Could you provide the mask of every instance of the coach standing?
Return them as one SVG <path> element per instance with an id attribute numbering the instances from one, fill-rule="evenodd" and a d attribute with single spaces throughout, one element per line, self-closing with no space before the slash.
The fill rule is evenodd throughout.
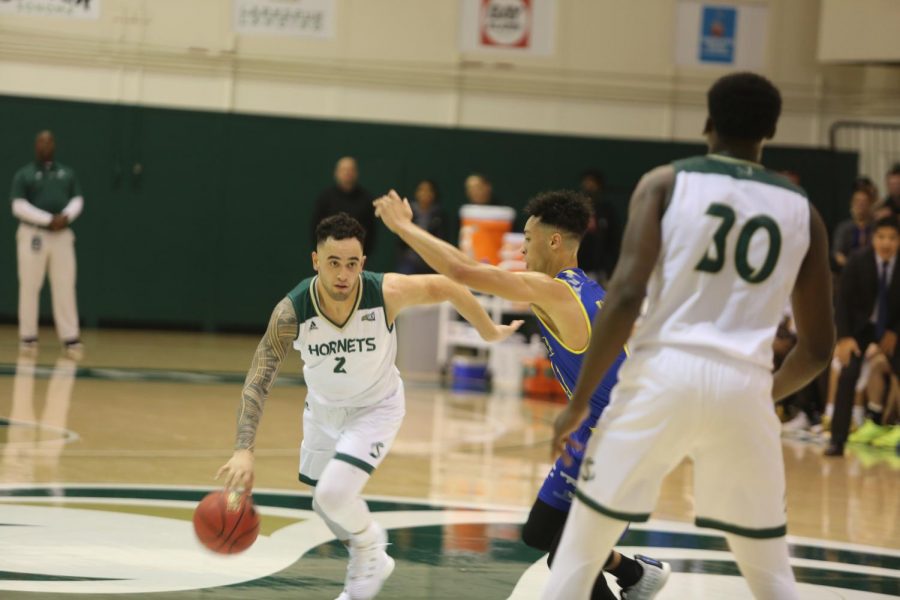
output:
<path id="1" fill-rule="evenodd" d="M 39 295 L 49 266 L 53 314 L 57 332 L 68 357 L 78 359 L 82 354 L 75 287 L 76 279 L 76 264 L 74 246 L 74 235 L 69 226 L 82 213 L 83 201 L 81 190 L 74 171 L 55 160 L 55 139 L 51 131 L 42 131 L 37 135 L 35 143 L 35 161 L 19 169 L 13 179 L 11 190 L 12 213 L 20 222 L 17 232 L 17 244 L 19 288 L 19 323 L 20 347 L 23 352 L 33 354 L 37 353 L 38 333 Z"/>

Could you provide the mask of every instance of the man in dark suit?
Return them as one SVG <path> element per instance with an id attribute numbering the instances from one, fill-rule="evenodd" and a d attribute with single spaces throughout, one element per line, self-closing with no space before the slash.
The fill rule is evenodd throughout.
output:
<path id="1" fill-rule="evenodd" d="M 835 349 L 835 355 L 843 366 L 836 394 L 831 443 L 825 453 L 829 456 L 841 456 L 848 436 L 855 388 L 860 372 L 866 348 L 872 343 L 877 343 L 891 363 L 894 374 L 900 374 L 900 353 L 895 352 L 900 328 L 900 269 L 896 269 L 898 247 L 900 249 L 900 224 L 893 216 L 880 219 L 874 225 L 871 247 L 859 251 L 850 257 L 842 273 L 836 307 L 836 322 L 838 339 Z"/>

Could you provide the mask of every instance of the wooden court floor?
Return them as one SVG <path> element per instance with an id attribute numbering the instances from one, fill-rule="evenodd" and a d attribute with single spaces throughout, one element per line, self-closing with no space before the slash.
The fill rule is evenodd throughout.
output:
<path id="1" fill-rule="evenodd" d="M 309 489 L 296 481 L 304 391 L 298 358 L 291 357 L 269 399 L 258 437 L 255 499 L 263 518 L 262 536 L 246 554 L 232 557 L 211 556 L 194 541 L 190 523 L 191 510 L 201 496 L 216 485 L 212 476 L 230 454 L 241 384 L 257 341 L 254 336 L 114 331 L 86 331 L 87 357 L 79 364 L 60 358 L 51 330 L 42 331 L 43 346 L 36 360 L 19 357 L 14 327 L 0 327 L 0 599 L 118 596 L 133 598 L 335 598 L 340 592 L 347 556 L 310 509 Z M 547 571 L 541 556 L 519 542 L 521 524 L 547 471 L 549 425 L 560 406 L 519 397 L 451 393 L 428 381 L 407 381 L 407 418 L 392 452 L 365 490 L 379 521 L 388 528 L 398 567 L 380 595 L 385 598 L 537 598 Z M 793 564 L 805 598 L 887 598 L 900 596 L 900 455 L 856 450 L 843 459 L 824 459 L 816 442 L 796 439 L 784 441 Z M 691 463 L 685 462 L 667 478 L 653 521 L 629 529 L 619 549 L 647 554 L 673 563 L 673 577 L 659 598 L 751 598 L 722 539 L 715 531 L 698 529 L 692 523 Z"/>

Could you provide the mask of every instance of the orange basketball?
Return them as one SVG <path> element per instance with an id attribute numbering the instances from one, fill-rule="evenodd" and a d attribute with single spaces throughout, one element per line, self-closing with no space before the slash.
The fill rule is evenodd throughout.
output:
<path id="1" fill-rule="evenodd" d="M 195 510 L 193 516 L 194 529 L 198 539 L 207 548 L 217 553 L 230 554 L 242 552 L 251 546 L 258 536 L 260 520 L 250 495 L 232 491 L 227 492 L 221 490 L 212 492 L 203 498 Z"/>

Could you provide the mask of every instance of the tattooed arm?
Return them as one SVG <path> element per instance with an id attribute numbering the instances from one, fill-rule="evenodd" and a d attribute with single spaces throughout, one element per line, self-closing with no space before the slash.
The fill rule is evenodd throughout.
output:
<path id="1" fill-rule="evenodd" d="M 216 479 L 225 474 L 225 487 L 229 489 L 251 489 L 253 482 L 253 452 L 257 430 L 269 390 L 274 382 L 281 364 L 297 335 L 298 321 L 290 298 L 284 298 L 275 308 L 270 319 L 266 332 L 258 345 L 249 371 L 245 380 L 238 415 L 237 433 L 234 453 L 231 459 L 219 469 Z"/>

